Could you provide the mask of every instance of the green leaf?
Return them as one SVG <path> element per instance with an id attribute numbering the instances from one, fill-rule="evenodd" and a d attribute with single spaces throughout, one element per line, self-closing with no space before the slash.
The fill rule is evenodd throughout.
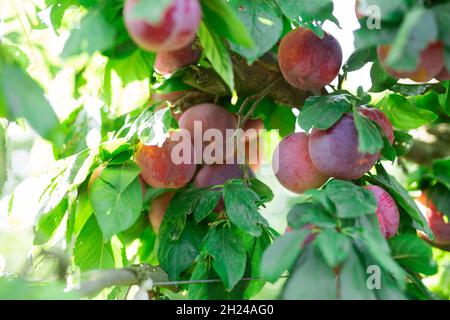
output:
<path id="1" fill-rule="evenodd" d="M 380 242 L 380 234 L 376 238 L 373 233 L 368 230 L 364 228 L 360 228 L 358 234 L 361 239 L 364 246 L 373 259 L 385 270 L 392 274 L 396 280 L 398 285 L 401 287 L 405 287 L 404 278 L 406 274 L 404 270 L 392 259 L 390 255 L 389 248 L 384 246 L 385 241 Z"/>
<path id="2" fill-rule="evenodd" d="M 327 185 L 325 190 L 330 200 L 332 201 L 336 208 L 336 216 L 340 218 L 353 218 L 368 214 L 375 213 L 377 206 L 375 198 L 371 192 L 348 181 L 332 180 Z"/>
<path id="3" fill-rule="evenodd" d="M 196 205 L 204 191 L 201 189 L 195 189 L 177 193 L 173 199 L 170 202 L 168 206 L 161 226 L 159 235 L 162 242 L 167 241 L 177 241 L 185 227 L 187 215 L 191 214 L 195 210 Z"/>
<path id="4" fill-rule="evenodd" d="M 154 112 L 152 108 L 148 108 L 143 112 L 140 115 L 135 121 L 132 126 L 127 136 L 128 141 L 136 134 L 142 144 L 147 145 L 159 145 L 165 141 L 173 120 L 170 109 L 169 107 Z"/>
<path id="5" fill-rule="evenodd" d="M 261 277 L 266 280 L 273 283 L 277 281 L 282 274 L 287 270 L 290 270 L 302 251 L 302 245 L 310 233 L 309 229 L 305 229 L 301 230 L 295 230 L 288 232 L 276 239 L 270 247 L 263 254 L 261 262 Z"/>
<path id="6" fill-rule="evenodd" d="M 391 67 L 395 67 L 396 70 L 407 71 L 414 71 L 419 62 L 421 52 L 427 47 L 429 43 L 436 41 L 438 37 L 438 28 L 436 18 L 432 10 L 427 9 L 420 7 L 416 7 L 407 13 L 400 28 L 386 60 L 386 64 Z"/>
<path id="7" fill-rule="evenodd" d="M 235 91 L 234 90 L 234 75 L 232 66 L 232 62 L 228 51 L 225 45 L 222 40 L 213 30 L 217 29 L 212 29 L 203 22 L 201 22 L 198 32 L 198 35 L 206 56 L 214 69 L 221 77 L 228 86 L 231 92 Z"/>
<path id="8" fill-rule="evenodd" d="M 251 274 L 252 278 L 261 278 L 261 263 L 263 255 L 265 251 L 271 243 L 271 239 L 268 233 L 264 232 L 261 236 L 255 239 L 254 243 L 253 250 L 249 252 L 250 260 Z M 253 297 L 261 291 L 267 282 L 263 280 L 251 280 L 244 292 L 244 299 L 249 299 Z"/>
<path id="9" fill-rule="evenodd" d="M 108 166 L 101 172 L 99 177 L 93 183 L 89 192 L 89 198 L 99 225 L 104 235 L 105 239 L 110 239 L 113 235 L 125 230 L 132 226 L 137 220 L 141 212 L 142 206 L 142 194 L 141 187 L 138 177 L 140 171 L 139 167 L 133 162 L 129 161 L 119 165 Z"/>
<path id="10" fill-rule="evenodd" d="M 174 241 L 167 238 L 161 238 L 158 251 L 158 258 L 161 267 L 169 276 L 170 280 L 175 280 L 179 279 L 180 273 L 190 267 L 194 262 L 200 251 L 200 247 L 204 236 L 204 230 L 192 224 L 188 223 L 178 238 Z"/>
<path id="11" fill-rule="evenodd" d="M 378 60 L 373 63 L 373 64 L 370 71 L 370 74 L 372 85 L 369 91 L 372 92 L 381 92 L 390 88 L 397 83 L 397 79 L 394 78 L 389 75 L 383 68 Z"/>
<path id="12" fill-rule="evenodd" d="M 109 164 L 120 164 L 131 158 L 135 151 L 133 146 L 125 141 L 125 139 L 117 139 L 104 142 L 99 146 L 99 156 L 102 162 L 109 162 Z"/>
<path id="13" fill-rule="evenodd" d="M 290 134 L 295 130 L 296 118 L 291 108 L 283 107 L 285 106 L 274 105 L 275 109 L 274 112 L 270 114 L 268 124 L 266 127 L 268 129 L 275 129 L 279 130 L 279 134 L 282 138 Z"/>
<path id="14" fill-rule="evenodd" d="M 213 257 L 212 266 L 224 283 L 226 289 L 231 290 L 239 281 L 244 275 L 246 263 L 246 252 L 239 234 L 235 232 L 232 228 L 224 227 L 217 227 L 219 228 L 214 228 L 209 231 L 204 242 L 202 251 L 203 251 Z"/>
<path id="15" fill-rule="evenodd" d="M 350 111 L 352 106 L 352 103 L 348 94 L 338 94 L 337 95 L 319 96 L 311 97 L 306 100 L 298 119 L 299 124 L 303 130 L 308 131 L 314 128 L 325 130 L 331 127 L 341 118 L 343 114 Z"/>
<path id="16" fill-rule="evenodd" d="M 265 203 L 271 202 L 274 198 L 274 196 L 273 192 L 270 188 L 269 186 L 268 186 L 260 180 L 255 178 L 251 178 L 250 181 L 250 187 L 259 197 L 262 202 Z"/>
<path id="17" fill-rule="evenodd" d="M 217 205 L 222 195 L 221 191 L 215 190 L 207 190 L 207 191 L 203 193 L 201 197 L 200 197 L 196 206 L 194 210 L 194 216 L 195 220 L 197 223 L 201 221 L 206 218 L 209 214 L 213 212 Z"/>
<path id="18" fill-rule="evenodd" d="M 58 0 L 52 5 L 50 13 L 50 20 L 52 24 L 53 29 L 58 36 L 59 34 L 59 30 L 61 27 L 62 20 L 66 11 L 70 6 L 75 5 L 78 3 L 74 0 Z"/>
<path id="19" fill-rule="evenodd" d="M 68 39 L 65 44 L 61 57 L 66 58 L 84 53 L 91 55 L 97 51 L 102 51 L 111 48 L 114 44 L 116 33 L 114 26 L 107 21 L 103 16 L 100 9 L 89 10 L 86 16 L 82 18 L 79 28 L 73 29 Z"/>
<path id="20" fill-rule="evenodd" d="M 234 8 L 237 15 L 244 24 L 255 44 L 254 46 L 250 48 L 240 45 L 231 44 L 232 51 L 233 50 L 247 59 L 248 64 L 252 64 L 257 59 L 272 48 L 280 38 L 283 27 L 282 15 L 280 10 L 275 1 L 275 0 L 232 0 L 228 3 Z"/>
<path id="21" fill-rule="evenodd" d="M 361 263 L 355 250 L 351 247 L 350 247 L 348 252 L 348 256 L 346 262 L 342 267 L 339 272 L 339 298 L 343 300 L 373 300 L 376 298 L 373 290 L 369 289 L 367 285 L 367 279 L 368 275 L 364 267 Z"/>
<path id="22" fill-rule="evenodd" d="M 35 227 L 35 234 L 34 245 L 41 245 L 48 242 L 52 238 L 63 219 L 68 208 L 68 199 L 64 198 L 58 205 L 48 212 L 41 214 L 37 223 Z"/>
<path id="23" fill-rule="evenodd" d="M 208 283 L 190 283 L 189 286 L 188 295 L 191 300 L 208 300 Z M 190 278 L 191 281 L 202 280 L 208 279 L 209 271 L 209 264 L 207 260 L 202 259 L 199 261 L 197 261 Z"/>
<path id="24" fill-rule="evenodd" d="M 382 136 L 380 132 L 380 128 L 372 121 L 359 113 L 358 109 L 353 112 L 355 126 L 357 130 L 358 134 L 358 151 L 361 153 L 377 154 L 383 147 L 383 141 Z"/>
<path id="25" fill-rule="evenodd" d="M 155 58 L 155 54 L 136 49 L 132 54 L 124 58 L 118 59 L 109 59 L 106 65 L 104 75 L 104 88 L 103 92 L 105 100 L 109 107 L 109 110 L 117 114 L 122 114 L 132 110 L 137 106 L 143 105 L 148 101 L 150 94 L 150 82 L 153 71 L 153 66 Z"/>
<path id="26" fill-rule="evenodd" d="M 137 20 L 144 20 L 152 24 L 156 24 L 160 22 L 163 17 L 165 12 L 169 6 L 173 3 L 173 0 L 139 0 L 133 8 L 130 14 L 130 17 Z"/>
<path id="27" fill-rule="evenodd" d="M 74 262 L 79 267 L 82 272 L 90 270 L 103 269 L 109 269 L 114 268 L 115 262 L 112 247 L 110 242 L 104 242 L 101 230 L 100 229 L 94 216 L 92 215 L 87 222 L 76 239 L 75 246 L 73 250 Z"/>
<path id="28" fill-rule="evenodd" d="M 394 147 L 384 135 L 383 137 L 383 148 L 381 151 L 382 156 L 388 160 L 392 161 L 392 162 L 396 160 L 397 154 L 396 150 Z"/>
<path id="29" fill-rule="evenodd" d="M 343 68 L 344 72 L 349 72 L 356 71 L 360 69 L 366 65 L 367 63 L 372 62 L 377 60 L 377 53 L 375 48 L 374 47 L 371 47 L 367 48 L 359 48 L 354 51 L 348 59 L 346 63 L 344 64 Z"/>
<path id="30" fill-rule="evenodd" d="M 324 208 L 323 206 L 317 203 L 305 202 L 306 203 L 295 204 L 288 213 L 287 220 L 289 226 L 296 229 L 300 229 L 308 225 L 312 225 L 325 228 L 332 227 L 336 226 L 336 220 L 332 217 L 329 214 Z M 324 194 L 326 192 L 321 192 Z"/>
<path id="31" fill-rule="evenodd" d="M 443 184 L 449 189 L 450 189 L 450 158 L 445 158 L 447 159 L 439 159 L 434 161 L 432 165 L 432 170 L 434 177 Z"/>
<path id="32" fill-rule="evenodd" d="M 413 145 L 414 141 L 414 139 L 412 136 L 405 132 L 395 130 L 394 133 L 395 140 L 394 141 L 394 145 L 393 145 L 397 154 L 397 156 L 402 156 L 407 154 L 410 150 Z"/>
<path id="33" fill-rule="evenodd" d="M 324 259 L 329 267 L 334 268 L 339 266 L 345 262 L 352 250 L 352 243 L 350 239 L 346 236 L 338 232 L 334 229 L 325 229 L 319 233 L 315 240 L 315 245 L 317 245 Z"/>
<path id="34" fill-rule="evenodd" d="M 91 150 L 87 149 L 78 154 L 65 159 L 60 162 L 61 169 L 52 180 L 44 192 L 41 197 L 41 212 L 48 212 L 53 208 L 60 203 L 62 199 L 68 195 L 68 193 L 74 190 L 85 181 L 90 172 L 91 167 L 96 153 Z"/>
<path id="35" fill-rule="evenodd" d="M 449 189 L 444 185 L 438 182 L 427 192 L 428 197 L 429 197 L 438 210 L 440 212 L 445 215 L 450 219 L 450 189 Z"/>
<path id="36" fill-rule="evenodd" d="M 244 24 L 235 13 L 229 4 L 223 0 L 201 0 L 204 21 L 208 26 L 210 30 L 216 31 L 218 35 L 227 38 L 236 44 L 241 45 L 247 48 L 252 48 L 254 44 L 252 37 L 248 32 Z"/>
<path id="37" fill-rule="evenodd" d="M 243 181 L 239 180 L 230 180 L 225 183 L 223 190 L 225 206 L 227 215 L 231 222 L 249 234 L 255 236 L 261 235 L 261 229 L 260 224 L 265 224 L 266 222 L 259 213 L 256 204 L 259 199 L 258 195 L 251 189 L 245 185 Z"/>
<path id="38" fill-rule="evenodd" d="M 431 111 L 416 107 L 403 96 L 396 94 L 392 94 L 382 99 L 377 105 L 377 107 L 384 112 L 394 126 L 395 127 L 402 130 L 406 130 L 415 129 L 423 125 L 431 122 L 437 119 L 438 116 Z"/>
<path id="39" fill-rule="evenodd" d="M 61 143 L 62 137 L 60 123 L 53 109 L 45 97 L 42 88 L 24 71 L 17 64 L 4 64 L 0 62 L 0 113 L 2 105 L 6 106 L 7 117 L 10 119 L 24 118 L 39 135 L 45 139 L 52 141 L 58 147 Z"/>
<path id="40" fill-rule="evenodd" d="M 282 292 L 282 298 L 288 300 L 336 300 L 336 296 L 335 273 L 326 264 L 319 251 L 313 246 L 306 246 L 300 257 L 291 272 Z"/>
<path id="41" fill-rule="evenodd" d="M 319 26 L 323 21 L 329 20 L 337 24 L 339 23 L 333 15 L 333 0 L 318 0 L 314 1 L 304 0 L 279 0 L 280 7 L 284 14 L 285 15 L 293 20 L 299 20 L 299 16 L 301 18 L 301 22 L 312 26 L 312 22 L 318 22 Z"/>
<path id="42" fill-rule="evenodd" d="M 433 258 L 431 246 L 414 234 L 403 234 L 392 238 L 389 241 L 392 258 L 398 262 L 401 265 L 415 272 L 416 272 L 428 275 L 434 275 L 437 271 L 437 266 Z"/>

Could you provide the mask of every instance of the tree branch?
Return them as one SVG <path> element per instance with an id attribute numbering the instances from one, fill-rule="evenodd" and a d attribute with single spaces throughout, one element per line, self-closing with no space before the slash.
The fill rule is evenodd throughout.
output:
<path id="1" fill-rule="evenodd" d="M 253 95 L 257 92 L 261 92 L 275 81 L 282 78 L 267 94 L 269 98 L 279 103 L 292 107 L 301 107 L 306 99 L 314 93 L 307 91 L 303 91 L 293 87 L 284 80 L 279 69 L 277 60 L 275 55 L 271 53 L 265 55 L 250 66 L 247 63 L 244 58 L 232 53 L 232 58 L 235 81 L 235 85 L 238 95 L 243 96 Z M 217 73 L 211 68 L 205 68 L 192 66 L 182 80 L 187 84 L 205 93 L 221 97 L 232 95 L 227 86 Z"/>
<path id="2" fill-rule="evenodd" d="M 411 149 L 405 156 L 406 159 L 421 165 L 429 166 L 434 160 L 450 156 L 450 124 L 442 123 L 437 125 L 429 126 L 419 133 L 415 140 Z"/>

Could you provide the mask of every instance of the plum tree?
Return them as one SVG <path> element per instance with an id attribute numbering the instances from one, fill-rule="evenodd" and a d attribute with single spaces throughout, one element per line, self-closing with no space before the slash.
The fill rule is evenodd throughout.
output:
<path id="1" fill-rule="evenodd" d="M 240 179 L 244 178 L 244 172 L 240 165 L 236 164 L 215 164 L 211 165 L 204 165 L 198 172 L 194 180 L 194 186 L 198 188 L 205 188 L 217 185 L 222 185 L 226 182 L 231 179 Z M 223 199 L 221 199 L 215 209 L 216 213 L 222 211 L 224 207 Z M 249 175 L 252 176 L 254 175 L 250 170 Z"/>
<path id="2" fill-rule="evenodd" d="M 446 68 L 445 66 L 441 71 L 435 78 L 440 81 L 443 81 L 450 80 L 450 73 Z"/>
<path id="3" fill-rule="evenodd" d="M 394 140 L 394 132 L 392 124 L 388 118 L 381 110 L 373 108 L 369 108 L 362 106 L 358 108 L 359 112 L 379 125 L 380 127 L 383 131 L 390 144 L 393 144 Z"/>
<path id="4" fill-rule="evenodd" d="M 149 208 L 148 217 L 152 227 L 155 232 L 158 233 L 165 214 L 168 206 L 175 194 L 175 192 L 168 192 L 159 196 L 152 200 L 150 210 Z"/>
<path id="5" fill-rule="evenodd" d="M 309 137 L 305 133 L 299 132 L 290 135 L 284 138 L 277 147 L 274 153 L 272 162 L 275 174 L 279 182 L 287 189 L 296 193 L 302 193 L 309 189 L 320 187 L 328 180 L 328 176 L 324 175 L 316 169 L 311 160 L 308 148 Z"/>
<path id="6" fill-rule="evenodd" d="M 198 0 L 173 0 L 171 4 L 166 9 L 160 21 L 156 23 L 151 23 L 146 20 L 133 18 L 133 11 L 139 0 L 126 0 L 124 8 L 124 17 L 126 27 L 131 37 L 136 44 L 146 50 L 155 52 L 168 51 L 173 51 L 178 50 L 186 46 L 194 40 L 201 17 L 201 8 Z"/>
<path id="7" fill-rule="evenodd" d="M 317 169 L 325 175 L 341 179 L 356 179 L 368 172 L 379 158 L 379 154 L 363 154 L 358 151 L 358 135 L 352 114 L 346 114 L 332 127 L 327 130 L 323 130 L 313 129 L 309 139 L 309 152 L 312 162 Z"/>
<path id="8" fill-rule="evenodd" d="M 144 181 L 149 185 L 155 188 L 180 188 L 186 185 L 194 176 L 196 169 L 193 159 L 192 160 L 180 163 L 175 163 L 172 157 L 172 151 L 179 142 L 173 141 L 169 136 L 161 147 L 157 146 L 148 146 L 141 144 L 139 144 L 135 157 L 136 162 L 141 169 L 141 175 Z M 183 141 L 183 145 L 189 145 L 190 141 Z M 190 144 L 191 154 L 193 157 L 193 148 Z"/>
<path id="9" fill-rule="evenodd" d="M 192 42 L 186 46 L 178 50 L 172 51 L 167 51 L 159 52 L 156 56 L 154 67 L 157 72 L 162 75 L 170 74 L 176 71 L 181 68 L 198 62 L 202 52 L 198 49 L 194 48 Z"/>
<path id="10" fill-rule="evenodd" d="M 225 146 L 226 142 L 225 138 L 227 129 L 231 129 L 235 130 L 237 127 L 237 122 L 233 114 L 224 108 L 215 104 L 209 103 L 202 103 L 189 108 L 182 114 L 179 120 L 179 128 L 187 130 L 190 134 L 193 142 L 195 137 L 194 134 L 195 122 L 201 125 L 201 129 L 202 139 L 205 132 L 210 129 L 215 129 L 219 131 L 223 137 L 223 141 L 215 141 L 215 137 L 211 142 L 207 141 L 203 141 L 203 150 L 212 143 L 219 148 Z M 226 151 L 222 149 L 225 160 L 226 155 Z"/>
<path id="11" fill-rule="evenodd" d="M 390 194 L 380 187 L 375 185 L 370 185 L 365 187 L 372 192 L 376 200 L 377 204 L 376 214 L 379 222 L 380 228 L 382 233 L 387 239 L 395 235 L 398 231 L 400 219 L 399 211 L 397 206 L 394 200 L 390 195 Z"/>
<path id="12" fill-rule="evenodd" d="M 426 194 L 426 192 L 422 192 L 418 200 L 421 204 L 425 206 L 425 216 L 432 231 L 436 240 L 432 244 L 444 250 L 450 251 L 450 221 L 444 219 L 444 215 L 439 211 L 432 201 Z M 427 237 L 421 234 L 426 240 L 430 241 Z"/>
<path id="13" fill-rule="evenodd" d="M 332 82 L 334 78 L 338 75 L 342 62 L 342 50 L 337 40 L 326 32 L 322 40 L 312 32 L 309 28 L 299 27 L 289 32 L 281 41 L 278 54 L 281 72 L 288 83 L 297 88 L 305 90 L 317 90 Z"/>
<path id="14" fill-rule="evenodd" d="M 444 68 L 444 50 L 442 42 L 434 42 L 430 44 L 421 52 L 418 64 L 414 71 L 397 70 L 386 65 L 386 60 L 390 51 L 390 45 L 382 45 L 377 48 L 378 57 L 386 72 L 395 78 L 409 78 L 417 82 L 427 82 L 437 75 Z"/>

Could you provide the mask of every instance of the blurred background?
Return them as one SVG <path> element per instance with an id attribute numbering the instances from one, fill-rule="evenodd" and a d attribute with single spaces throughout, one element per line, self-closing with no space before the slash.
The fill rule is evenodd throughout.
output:
<path id="1" fill-rule="evenodd" d="M 98 67 L 99 73 L 106 60 L 97 54 L 91 58 L 84 57 L 62 62 L 59 56 L 69 35 L 69 31 L 61 31 L 58 35 L 50 26 L 50 11 L 41 9 L 46 7 L 46 0 L 0 0 L 0 37 L 6 36 L 15 44 L 14 53 L 28 68 L 29 73 L 39 82 L 44 89 L 47 97 L 60 119 L 64 119 L 77 107 L 84 105 L 89 117 L 89 129 L 86 141 L 87 146 L 94 146 L 99 143 L 100 111 L 104 103 L 99 97 L 100 79 L 99 74 L 85 75 L 81 81 L 86 81 L 85 92 L 74 92 L 74 84 L 80 80 L 78 65 L 90 58 L 89 64 Z M 19 273 L 25 268 L 33 248 L 33 226 L 39 207 L 39 199 L 58 165 L 54 157 L 51 145 L 37 136 L 26 123 L 8 123 L 6 127 L 7 142 L 6 153 L 7 178 L 3 191 L 0 195 L 0 274 Z M 359 25 L 354 12 L 354 0 L 335 0 L 335 15 L 341 23 L 341 29 L 328 21 L 323 28 L 337 38 L 343 48 L 344 62 L 353 51 L 353 32 Z M 273 175 L 258 173 L 258 177 L 272 188 L 276 196 L 263 212 L 270 224 L 279 232 L 283 232 L 286 226 L 286 214 L 299 197 L 282 188 Z M 441 267 L 439 274 L 426 279 L 426 284 L 435 292 L 448 298 L 450 287 L 450 254 L 435 250 L 435 255 Z M 118 89 L 118 100 L 127 101 L 111 111 L 120 114 L 127 112 L 126 108 L 136 106 L 149 84 L 136 82 Z M 344 87 L 353 93 L 361 85 L 366 91 L 371 87 L 370 64 L 358 71 L 350 73 Z M 72 27 L 84 12 L 78 8 L 74 8 L 70 13 L 65 15 L 62 24 Z M 255 298 L 273 298 L 278 291 L 279 284 L 269 285 Z M 406 179 L 398 165 L 386 163 L 385 165 L 402 183 Z M 261 172 L 271 172 L 270 164 L 266 164 Z"/>

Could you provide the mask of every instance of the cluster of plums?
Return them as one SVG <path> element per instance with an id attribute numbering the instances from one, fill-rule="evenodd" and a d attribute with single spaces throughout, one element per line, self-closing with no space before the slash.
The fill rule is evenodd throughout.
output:
<path id="1" fill-rule="evenodd" d="M 227 129 L 237 129 L 237 123 L 236 116 L 221 106 L 210 103 L 203 103 L 191 107 L 182 113 L 179 119 L 179 128 L 189 131 L 192 141 L 184 142 L 191 146 L 192 159 L 186 163 L 175 164 L 171 157 L 175 146 L 179 143 L 169 136 L 161 146 L 153 146 L 139 145 L 134 159 L 141 169 L 141 179 L 146 184 L 154 188 L 180 189 L 193 180 L 193 185 L 198 188 L 204 188 L 224 184 L 227 180 L 244 177 L 244 170 L 234 161 L 230 161 L 234 164 L 226 164 L 228 155 L 224 154 L 222 163 L 203 164 L 202 160 L 196 162 L 194 148 L 194 121 L 201 122 L 203 132 L 209 129 L 215 129 L 220 131 L 225 138 Z M 158 230 L 167 207 L 175 192 L 169 192 L 153 200 L 149 216 L 154 229 Z M 248 121 L 243 129 L 245 131 L 252 129 L 256 132 L 264 127 L 262 121 L 258 119 L 253 119 Z M 247 135 L 245 138 L 246 156 L 248 156 L 248 145 L 251 139 L 257 139 L 257 136 Z M 214 148 L 213 144 L 218 143 L 213 138 L 211 142 L 203 142 L 202 151 L 209 147 Z M 219 212 L 223 210 L 223 201 L 219 201 L 215 211 Z M 257 170 L 260 164 L 253 162 L 252 169 Z M 221 141 L 220 145 L 226 144 Z M 250 175 L 254 174 L 250 171 Z"/>
<path id="2" fill-rule="evenodd" d="M 363 154 L 358 151 L 358 136 L 352 114 L 345 114 L 334 126 L 327 130 L 313 129 L 309 135 L 301 132 L 292 134 L 283 139 L 275 151 L 273 161 L 276 177 L 285 188 L 296 193 L 321 186 L 331 177 L 342 179 L 356 179 L 368 172 L 379 158 L 381 154 Z M 137 45 L 146 50 L 156 52 L 155 70 L 162 75 L 170 74 L 185 66 L 198 63 L 201 53 L 194 42 L 202 14 L 199 0 L 175 0 L 168 6 L 159 22 L 151 23 L 146 20 L 134 18 L 132 12 L 139 0 L 126 0 L 124 11 L 125 23 L 131 37 Z M 338 75 L 342 62 L 341 47 L 335 38 L 326 33 L 322 39 L 316 36 L 310 29 L 298 27 L 287 34 L 280 42 L 278 56 L 280 69 L 287 82 L 298 89 L 316 91 L 331 83 Z M 201 188 L 220 185 L 233 178 L 243 178 L 244 172 L 238 164 L 217 164 L 196 166 L 195 161 L 175 165 L 171 160 L 171 154 L 176 143 L 169 137 L 161 147 L 139 145 L 135 159 L 141 169 L 141 183 L 156 188 L 180 189 L 193 180 L 194 187 Z M 422 53 L 417 69 L 413 72 L 391 69 L 384 63 L 391 47 L 382 45 L 378 49 L 378 55 L 387 72 L 397 78 L 409 78 L 416 81 L 424 82 L 434 78 L 441 80 L 450 79 L 450 73 L 444 68 L 443 43 L 437 42 L 429 45 Z M 208 102 L 188 108 L 181 115 L 176 115 L 180 128 L 188 130 L 193 138 L 193 121 L 201 121 L 203 131 L 212 128 L 219 129 L 225 137 L 225 129 L 237 129 L 236 116 L 220 106 Z M 377 215 L 382 233 L 388 238 L 396 234 L 399 226 L 399 212 L 394 200 L 386 191 L 377 186 L 367 186 L 377 200 Z M 149 214 L 152 227 L 158 231 L 168 205 L 175 193 L 170 191 L 153 200 Z M 359 112 L 379 125 L 391 145 L 394 139 L 392 124 L 382 112 L 372 108 L 360 107 Z M 437 229 L 447 230 L 439 241 L 449 243 L 449 227 L 435 209 L 430 211 L 430 225 L 438 225 Z M 151 96 L 153 101 L 178 100 L 184 92 L 174 92 L 167 94 Z M 261 120 L 248 120 L 244 129 L 264 129 Z M 215 208 L 218 213 L 224 209 L 222 199 Z M 257 170 L 259 164 L 253 164 L 252 169 Z M 246 140 L 246 156 L 249 151 Z"/>

